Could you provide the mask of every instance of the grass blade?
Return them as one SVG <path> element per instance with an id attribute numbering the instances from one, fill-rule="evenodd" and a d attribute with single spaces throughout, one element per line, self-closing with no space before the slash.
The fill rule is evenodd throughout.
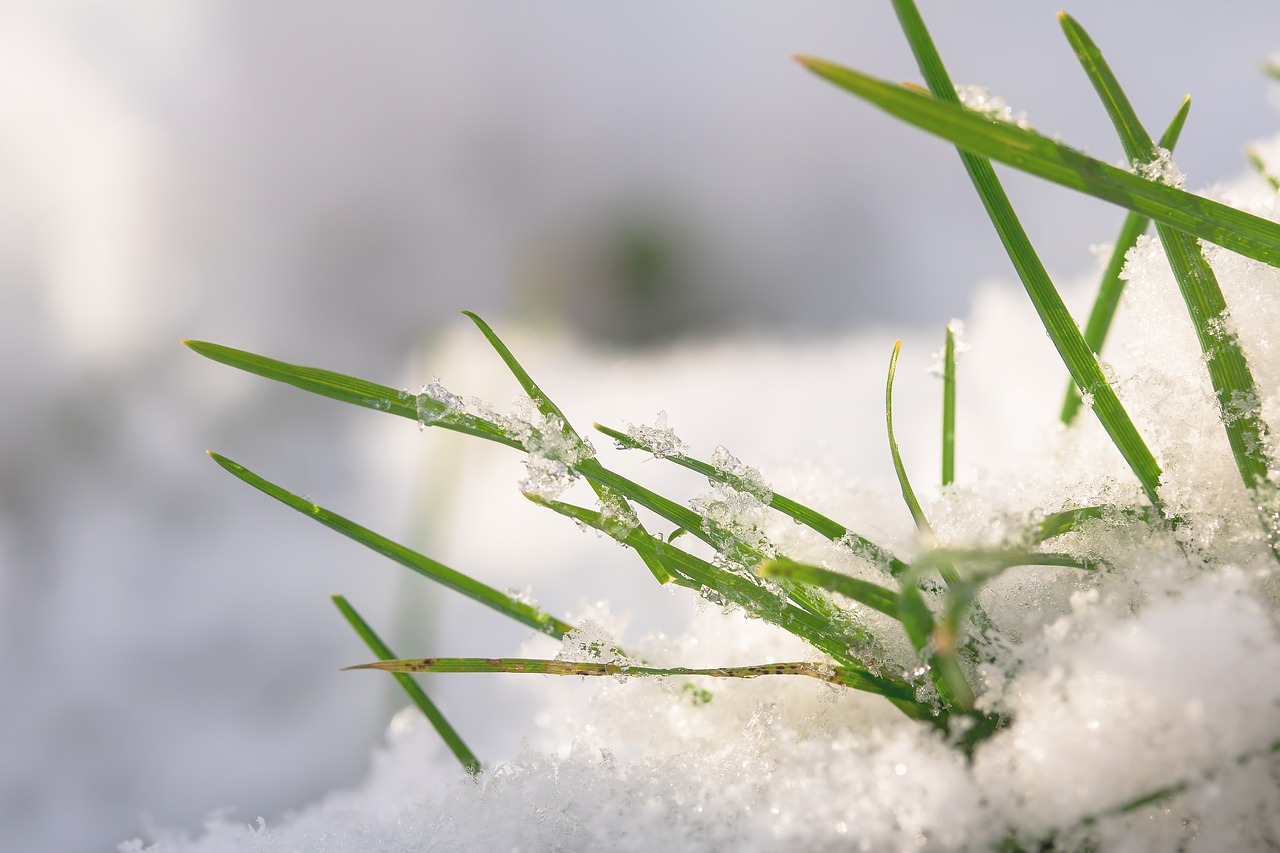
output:
<path id="1" fill-rule="evenodd" d="M 700 676 L 744 679 L 779 675 L 804 676 L 855 689 L 862 689 L 862 676 L 839 666 L 827 666 L 806 662 L 792 662 L 712 668 L 657 667 L 627 663 L 605 662 L 576 662 L 548 659 L 506 658 L 427 658 L 423 659 L 384 660 L 373 663 L 345 667 L 343 671 L 368 669 L 399 673 L 504 673 L 623 677 L 638 676 L 674 676 L 681 677 Z"/>
<path id="2" fill-rule="evenodd" d="M 769 560 L 761 564 L 757 570 L 762 577 L 778 579 L 789 579 L 811 584 L 848 597 L 896 619 L 900 618 L 898 596 L 894 591 L 876 584 L 816 566 L 785 560 Z"/>
<path id="3" fill-rule="evenodd" d="M 1238 253 L 1273 266 L 1280 266 L 1280 225 L 1215 201 L 1134 175 L 1032 131 L 982 117 L 947 99 L 930 85 L 931 96 L 813 57 L 799 57 L 799 61 L 815 74 L 859 96 L 895 116 L 947 140 L 976 156 L 993 159 L 1034 175 L 1134 211 Z"/>
<path id="4" fill-rule="evenodd" d="M 842 624 L 820 617 L 781 598 L 753 576 L 742 576 L 729 572 L 637 529 L 624 534 L 606 523 L 599 512 L 530 495 L 530 500 L 602 532 L 633 548 L 650 552 L 690 588 L 713 590 L 724 603 L 733 604 L 796 635 L 835 659 L 845 672 L 846 686 L 884 696 L 914 719 L 927 720 L 945 728 L 945 718 L 915 699 L 914 689 L 902 679 L 873 672 L 853 654 L 873 641 L 861 627 L 846 621 Z"/>
<path id="5" fill-rule="evenodd" d="M 1280 179 L 1270 172 L 1267 165 L 1255 147 L 1248 147 L 1245 152 L 1248 162 L 1271 187 L 1275 192 L 1280 192 Z"/>
<path id="6" fill-rule="evenodd" d="M 560 639 L 575 626 L 471 578 L 286 490 L 233 461 L 210 451 L 209 456 L 229 473 L 280 502 L 384 556 L 430 579 L 541 633 Z"/>
<path id="7" fill-rule="evenodd" d="M 1085 343 L 1094 354 L 1101 354 L 1125 285 L 1121 275 L 1127 254 L 1136 244 L 1138 239 L 1146 230 L 1150 222 L 1148 217 L 1131 212 L 1126 217 L 1114 244 L 1111 256 L 1102 276 L 1099 289 L 1084 330 Z M 1160 147 L 1170 151 L 1174 149 L 1189 111 L 1191 101 L 1187 96 L 1159 142 Z M 1081 393 L 1073 381 L 1068 381 L 1060 418 L 1064 424 L 1070 425 L 1078 414 L 1082 405 Z"/>
<path id="8" fill-rule="evenodd" d="M 1031 544 L 1037 544 L 1071 531 L 1087 521 L 1109 517 L 1121 517 L 1130 521 L 1140 521 L 1149 525 L 1177 525 L 1178 519 L 1166 519 L 1154 507 L 1123 507 L 1099 505 L 1064 510 L 1047 516 L 1032 530 L 1029 537 Z"/>
<path id="9" fill-rule="evenodd" d="M 562 430 L 564 435 L 576 446 L 589 447 L 575 430 L 563 412 L 541 389 L 519 362 L 511 351 L 487 323 L 473 312 L 463 311 L 464 315 L 471 319 L 503 361 L 544 418 L 548 426 Z M 609 486 L 597 480 L 590 480 L 590 484 L 604 506 L 615 508 L 623 513 L 630 515 L 631 511 L 626 499 Z M 672 576 L 659 564 L 644 557 L 644 562 L 657 581 L 664 585 L 672 581 Z M 580 473 L 585 473 L 584 469 L 592 469 L 598 465 L 592 452 L 573 467 Z"/>
<path id="10" fill-rule="evenodd" d="M 871 562 L 885 568 L 895 577 L 908 570 L 909 566 L 887 550 L 826 516 L 785 496 L 772 492 L 767 503 L 771 508 L 808 527 L 833 542 L 843 540 L 855 551 Z M 742 491 L 750 491 L 750 486 L 731 473 L 711 464 L 680 453 L 663 453 L 662 458 L 712 480 Z M 621 448 L 651 451 L 644 443 L 623 432 L 597 423 L 594 428 L 613 440 Z"/>
<path id="11" fill-rule="evenodd" d="M 919 532 L 932 542 L 933 532 L 911 486 L 902 461 L 898 445 L 894 436 L 892 406 L 892 393 L 898 359 L 902 343 L 900 339 L 894 345 L 890 360 L 886 385 L 885 405 L 887 434 L 893 463 L 902 494 Z"/>
<path id="12" fill-rule="evenodd" d="M 954 482 L 955 456 L 956 356 L 956 344 L 954 324 L 949 323 L 946 328 L 945 342 L 943 354 L 943 418 L 942 441 L 942 469 L 941 482 L 944 487 Z"/>
<path id="13" fill-rule="evenodd" d="M 523 447 L 519 441 L 510 436 L 497 424 L 469 415 L 447 412 L 444 405 L 424 395 L 415 395 L 386 386 L 327 370 L 295 365 L 225 346 L 201 341 L 185 340 L 184 344 L 197 353 L 214 361 L 325 397 L 421 422 L 425 418 L 430 424 L 517 448 Z"/>
<path id="14" fill-rule="evenodd" d="M 403 672 L 395 672 L 396 680 L 414 703 L 424 714 L 466 771 L 474 777 L 482 771 L 480 762 L 461 737 L 415 680 Z M 355 631 L 380 661 L 394 661 L 397 657 L 353 607 L 340 595 L 333 595 L 332 601 Z"/>
<path id="15" fill-rule="evenodd" d="M 954 635 L 947 632 L 944 625 L 936 620 L 924 600 L 915 578 L 904 584 L 898 599 L 898 617 L 903 624 L 914 647 L 928 669 L 928 674 L 946 707 L 968 712 L 973 708 L 974 695 L 956 658 L 957 644 Z"/>
<path id="16" fill-rule="evenodd" d="M 1258 411 L 1261 398 L 1239 342 L 1226 326 L 1227 303 L 1214 273 L 1194 237 L 1158 221 L 1156 230 L 1180 289 L 1202 349 L 1236 465 L 1247 489 L 1255 491 L 1267 483 L 1267 472 L 1271 464 L 1265 441 L 1267 428 Z M 1158 161 L 1162 156 L 1138 118 L 1129 101 L 1098 48 L 1082 27 L 1067 14 L 1059 13 L 1060 22 L 1085 71 L 1105 106 L 1130 160 L 1138 169 Z M 1280 560 L 1280 549 L 1273 541 L 1273 552 Z"/>
<path id="17" fill-rule="evenodd" d="M 962 149 L 959 155 L 1045 328 L 1077 386 L 1095 397 L 1094 412 L 1155 506 L 1160 506 L 1158 491 L 1160 468 L 1106 379 L 1035 252 L 988 160 Z M 981 128 L 1002 130 L 1017 129 L 973 115 L 959 105 L 958 97 L 913 0 L 894 0 L 895 9 L 933 98 L 874 81 L 877 89 L 897 97 L 899 93 L 947 116 L 962 117 L 965 123 L 974 122 Z M 1035 135 L 1020 131 L 1024 136 L 1056 144 Z M 855 72 L 853 80 L 871 80 Z"/>

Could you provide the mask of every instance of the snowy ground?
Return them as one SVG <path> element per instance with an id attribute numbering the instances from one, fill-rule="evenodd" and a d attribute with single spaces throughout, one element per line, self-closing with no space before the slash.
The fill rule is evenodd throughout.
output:
<path id="1" fill-rule="evenodd" d="M 438 373 L 457 388 L 507 401 L 495 371 L 441 367 L 485 361 L 473 337 L 449 326 L 458 308 L 476 308 L 514 335 L 573 412 L 586 419 L 647 421 L 665 407 L 683 434 L 706 450 L 722 440 L 778 477 L 798 477 L 794 447 L 815 448 L 813 493 L 834 482 L 878 495 L 888 477 L 874 407 L 840 396 L 825 449 L 797 422 L 756 434 L 760 419 L 729 404 L 757 398 L 754 375 L 778 358 L 832 361 L 827 387 L 845 387 L 852 369 L 877 374 L 893 337 L 908 337 L 907 366 L 923 367 L 945 318 L 966 313 L 977 284 L 1005 264 L 949 151 L 808 78 L 785 59 L 797 50 L 828 55 L 894 78 L 915 76 L 886 7 L 835 3 L 685 5 L 545 3 L 523 20 L 485 4 L 289 4 L 10 0 L 0 5 L 0 275 L 0 387 L 9 403 L 0 424 L 0 663 L 8 688 L 0 710 L 0 822 L 6 848 L 43 850 L 107 846 L 149 824 L 189 828 L 220 804 L 274 817 L 357 781 L 398 700 L 393 690 L 333 670 L 360 653 L 324 597 L 341 589 L 409 649 L 441 641 L 433 627 L 401 619 L 421 591 L 376 558 L 267 507 L 212 468 L 200 451 L 212 445 L 329 504 L 506 582 L 532 586 L 567 612 L 587 612 L 568 580 L 617 555 L 528 508 L 511 487 L 520 465 L 317 401 L 292 397 L 181 353 L 176 339 L 197 335 L 413 386 Z M 1280 11 L 1272 2 L 1187 5 L 1085 2 L 1071 8 L 1107 48 L 1122 37 L 1130 51 L 1113 58 L 1143 114 L 1165 115 L 1187 88 L 1198 98 L 1178 159 L 1200 181 L 1237 171 L 1240 142 L 1275 126 L 1254 63 L 1273 49 Z M 958 76 L 993 87 L 1036 121 L 1100 152 L 1116 150 L 1104 118 L 1046 10 L 1008 1 L 979 16 L 943 3 L 924 7 Z M 1016 178 L 1014 195 L 1053 270 L 1081 270 L 1087 243 L 1109 240 L 1120 214 Z M 475 727 L 475 744 L 489 760 L 514 757 L 538 712 L 487 715 L 495 697 L 537 696 L 536 708 L 583 686 L 462 677 L 439 690 Z M 690 337 L 718 329 L 726 343 L 695 346 L 697 371 L 717 377 L 715 404 L 655 371 L 682 358 L 679 350 L 645 359 L 592 345 L 590 366 L 545 340 L 559 328 L 552 315 L 594 338 L 636 340 L 663 320 Z M 515 557 L 467 531 L 465 509 L 493 501 L 511 521 L 548 534 L 546 552 L 581 556 L 512 572 Z M 629 604 L 635 630 L 684 628 L 689 603 L 653 589 L 625 565 L 592 595 Z M 674 262 L 659 288 L 701 287 L 674 311 L 642 314 L 618 254 L 653 241 Z M 515 649 L 521 638 L 430 598 L 457 654 Z M 870 506 L 872 528 L 904 536 L 891 494 Z M 900 173 L 885 162 L 910 162 L 931 203 L 901 194 Z M 931 413 L 910 434 L 918 459 L 935 452 Z M 966 403 L 990 413 L 1014 404 L 975 384 Z M 446 494 L 425 494 L 409 471 L 454 477 Z M 769 325 L 788 331 L 769 344 L 727 330 Z M 411 366 L 403 357 L 426 332 L 445 336 Z M 855 456 L 830 436 L 846 425 L 868 445 Z M 794 384 L 781 378 L 769 405 L 801 405 Z M 438 467 L 449 454 L 477 474 L 468 484 Z M 922 232 L 941 242 L 933 253 L 896 241 Z M 1029 448 L 1031 437 L 1018 431 L 996 447 Z M 659 482 L 666 475 L 654 462 L 637 470 Z"/>

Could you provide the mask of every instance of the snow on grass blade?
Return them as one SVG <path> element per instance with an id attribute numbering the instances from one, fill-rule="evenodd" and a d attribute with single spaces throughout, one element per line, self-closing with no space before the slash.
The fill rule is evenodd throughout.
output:
<path id="1" fill-rule="evenodd" d="M 772 491 L 767 502 L 770 507 L 804 525 L 832 541 L 844 541 L 856 552 L 871 562 L 887 569 L 895 577 L 910 567 L 887 550 L 826 516 L 785 496 Z M 661 458 L 702 475 L 713 481 L 727 485 L 740 491 L 749 491 L 751 486 L 730 472 L 706 462 L 680 453 L 664 453 Z M 619 448 L 652 451 L 647 445 L 623 432 L 597 423 L 594 428 L 614 440 Z"/>
<path id="2" fill-rule="evenodd" d="M 426 717 L 466 771 L 473 776 L 481 772 L 481 764 L 469 747 L 418 683 L 407 674 L 396 672 L 395 678 L 405 692 Z M 392 661 L 398 659 L 394 653 L 342 595 L 333 595 L 332 601 L 358 635 L 381 661 Z"/>
<path id="3" fill-rule="evenodd" d="M 225 346 L 201 341 L 187 340 L 183 344 L 202 356 L 238 369 L 293 386 L 305 391 L 355 405 L 421 422 L 424 408 L 431 412 L 430 424 L 521 449 L 520 442 L 506 434 L 499 425 L 470 415 L 446 412 L 444 405 L 424 395 L 415 395 L 386 386 L 327 370 L 295 365 Z"/>
<path id="4" fill-rule="evenodd" d="M 856 651 L 876 643 L 863 627 L 849 620 L 836 624 L 790 602 L 752 576 L 744 576 L 729 572 L 650 535 L 634 529 L 625 533 L 610 525 L 601 513 L 581 507 L 529 495 L 530 500 L 604 533 L 638 551 L 650 553 L 687 585 L 714 601 L 739 606 L 752 615 L 779 626 L 834 658 L 846 673 L 844 685 L 886 697 L 914 719 L 927 720 L 943 727 L 946 719 L 915 699 L 914 689 L 903 679 L 872 672 L 856 655 Z"/>
<path id="5" fill-rule="evenodd" d="M 959 155 L 1048 334 L 1078 387 L 1094 396 L 1094 412 L 1155 506 L 1160 506 L 1158 491 L 1161 470 L 1110 386 L 1034 250 L 988 160 L 962 149 Z M 909 97 L 912 104 L 925 104 L 930 109 L 940 109 L 944 115 L 975 123 L 979 129 L 1019 129 L 976 116 L 960 106 L 959 98 L 913 0 L 894 0 L 894 8 L 933 97 L 928 97 L 875 81 L 878 91 Z M 872 79 L 852 71 L 852 80 L 868 81 Z M 826 71 L 844 69 L 821 62 Z M 1037 135 L 1018 131 L 1028 137 L 1050 143 Z M 844 86 L 842 75 L 832 81 Z M 1276 249 L 1280 256 L 1280 239 Z"/>
<path id="6" fill-rule="evenodd" d="M 613 676 L 623 678 L 632 676 L 675 677 L 698 676 L 745 679 L 767 676 L 805 676 L 842 686 L 861 689 L 862 675 L 839 666 L 800 662 L 791 662 L 712 668 L 657 667 L 627 663 L 601 662 L 576 662 L 548 659 L 506 658 L 427 658 L 421 659 L 386 660 L 343 668 L 343 671 L 358 670 L 378 670 L 396 673 L 507 673 L 579 676 Z"/>
<path id="7" fill-rule="evenodd" d="M 463 311 L 464 315 L 471 319 L 503 361 L 549 425 L 556 426 L 577 446 L 587 446 L 558 406 L 545 394 L 519 362 L 511 351 L 486 322 L 473 312 Z M 631 512 L 625 498 L 619 495 L 610 487 L 592 479 L 591 486 L 604 506 L 615 507 L 625 513 Z M 645 558 L 644 562 L 657 581 L 662 585 L 671 582 L 672 578 L 660 565 Z M 597 464 L 592 451 L 574 467 L 581 473 L 583 467 L 592 467 Z"/>
<path id="8" fill-rule="evenodd" d="M 420 554 L 297 495 L 263 478 L 241 465 L 216 453 L 210 452 L 210 457 L 229 473 L 282 503 L 386 557 L 428 578 L 537 631 L 559 639 L 575 627 L 569 623 Z"/>
<path id="9" fill-rule="evenodd" d="M 1040 543 L 1076 529 L 1080 525 L 1092 520 L 1114 516 L 1132 521 L 1138 521 L 1151 526 L 1177 524 L 1179 519 L 1165 519 L 1155 507 L 1123 507 L 1104 505 L 1098 505 L 1064 510 L 1045 517 L 1030 533 L 1031 544 Z"/>
<path id="10" fill-rule="evenodd" d="M 954 325 L 949 323 L 946 328 L 943 356 L 943 416 L 942 439 L 942 467 L 941 482 L 944 487 L 954 482 L 955 454 L 956 359 L 956 343 Z"/>
<path id="11" fill-rule="evenodd" d="M 1041 178 L 1124 207 L 1271 266 L 1280 266 L 1280 225 L 1203 197 L 1139 177 L 1032 131 L 986 118 L 942 97 L 930 84 L 931 98 L 911 89 L 813 57 L 798 57 L 799 61 L 815 74 L 859 96 L 895 116 L 947 140 L 976 156 L 994 159 Z"/>
<path id="12" fill-rule="evenodd" d="M 1101 354 L 1125 285 L 1121 275 L 1128 251 L 1133 248 L 1150 223 L 1150 218 L 1131 212 L 1126 217 L 1114 244 L 1108 264 L 1103 273 L 1098 291 L 1083 333 L 1086 344 L 1094 354 Z M 1189 111 L 1191 101 L 1187 96 L 1159 142 L 1160 147 L 1173 152 Z M 1073 381 L 1069 379 L 1060 418 L 1064 424 L 1071 424 L 1079 412 L 1083 402 L 1079 390 Z"/>
<path id="13" fill-rule="evenodd" d="M 886 587 L 816 566 L 788 560 L 770 560 L 762 563 L 756 570 L 764 578 L 789 579 L 811 584 L 848 597 L 896 619 L 899 618 L 898 594 Z"/>
<path id="14" fill-rule="evenodd" d="M 708 518 L 606 468 L 593 459 L 579 464 L 574 468 L 593 485 L 605 488 L 618 495 L 656 513 L 716 549 L 729 565 L 737 567 L 744 574 L 768 556 L 741 540 L 721 525 Z M 832 604 L 802 587 L 794 588 L 788 587 L 787 592 L 801 605 L 813 613 L 825 617 L 831 617 L 836 610 Z M 651 571 L 662 568 L 660 563 L 654 563 L 642 550 L 641 554 Z M 642 526 L 636 525 L 642 534 L 648 535 Z"/>
<path id="15" fill-rule="evenodd" d="M 1267 429 L 1257 410 L 1261 399 L 1243 351 L 1233 333 L 1227 327 L 1228 308 L 1220 286 L 1196 239 L 1190 235 L 1157 221 L 1156 230 L 1177 281 L 1202 349 L 1235 462 L 1246 488 L 1255 491 L 1267 483 L 1267 472 L 1271 464 L 1265 441 Z M 1084 70 L 1104 104 L 1122 142 L 1127 156 L 1137 170 L 1160 168 L 1169 154 L 1159 151 L 1138 118 L 1120 84 L 1091 38 L 1070 16 L 1060 12 L 1059 20 Z M 1273 541 L 1273 551 L 1280 559 L 1280 547 Z"/>

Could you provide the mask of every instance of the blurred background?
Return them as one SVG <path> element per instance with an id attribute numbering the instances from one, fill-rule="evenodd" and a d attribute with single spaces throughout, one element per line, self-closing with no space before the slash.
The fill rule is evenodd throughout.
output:
<path id="1" fill-rule="evenodd" d="M 360 778 L 397 697 L 366 680 L 337 677 L 336 667 L 365 657 L 325 598 L 346 591 L 371 621 L 422 639 L 433 632 L 407 615 L 398 570 L 252 494 L 203 458 L 209 446 L 394 537 L 439 540 L 459 568 L 482 572 L 492 544 L 447 509 L 466 478 L 431 467 L 431 445 L 410 426 L 298 394 L 199 360 L 178 339 L 205 338 L 415 389 L 438 372 L 459 394 L 489 355 L 459 323 L 464 307 L 540 345 L 552 365 L 559 341 L 588 349 L 600 363 L 659 365 L 625 375 L 657 385 L 633 419 L 651 419 L 671 366 L 661 360 L 678 342 L 758 339 L 796 343 L 870 330 L 936 329 L 965 310 L 982 280 L 1009 276 L 1008 264 L 951 150 L 804 73 L 789 57 L 814 53 L 890 79 L 919 79 L 887 3 L 731 0 L 616 2 L 168 2 L 137 0 L 4 0 L 0 5 L 0 604 L 0 830 L 10 850 L 107 849 L 153 824 L 191 829 L 220 805 L 271 817 Z M 1078 1 L 1069 10 L 1092 32 L 1151 128 L 1161 129 L 1188 90 L 1195 100 L 1176 158 L 1194 188 L 1239 174 L 1244 143 L 1276 129 L 1259 63 L 1277 48 L 1280 6 L 1270 0 L 1209 3 Z M 956 82 L 987 85 L 1039 128 L 1112 162 L 1121 156 L 1103 112 L 1061 36 L 1051 4 L 1008 0 L 981 4 L 921 3 Z M 1012 174 L 1007 186 L 1051 273 L 1074 277 L 1094 268 L 1089 245 L 1111 241 L 1122 213 Z M 496 759 L 520 742 L 515 729 L 477 740 Z M 571 398 L 595 374 L 579 364 L 558 379 Z M 475 653 L 482 639 L 459 636 L 440 653 Z M 539 589 L 538 577 L 506 565 L 506 575 Z M 696 430 L 728 429 L 713 410 Z M 513 476 L 488 486 L 518 498 Z"/>

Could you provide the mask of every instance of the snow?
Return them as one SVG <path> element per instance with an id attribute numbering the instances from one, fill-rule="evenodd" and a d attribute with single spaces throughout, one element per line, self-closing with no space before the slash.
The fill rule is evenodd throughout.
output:
<path id="1" fill-rule="evenodd" d="M 973 671 L 980 707 L 1010 715 L 1012 723 L 976 748 L 971 761 L 934 729 L 908 720 L 879 698 L 796 677 L 698 681 L 692 688 L 677 679 L 531 679 L 520 695 L 538 707 L 532 727 L 509 721 L 524 733 L 520 749 L 493 754 L 479 780 L 466 778 L 416 711 L 397 714 L 364 782 L 277 821 L 252 824 L 220 814 L 195 837 L 159 832 L 120 849 L 164 853 L 312 850 L 982 850 L 1013 837 L 1028 845 L 1053 834 L 1060 849 L 1265 850 L 1280 834 L 1280 753 L 1274 752 L 1280 717 L 1280 577 L 1251 497 L 1241 487 L 1180 294 L 1152 241 L 1143 241 L 1128 258 L 1128 292 L 1107 356 L 1121 398 L 1164 467 L 1168 512 L 1182 523 L 1163 530 L 1113 511 L 1054 541 L 1053 548 L 1104 563 L 1095 572 L 1031 566 L 1008 571 L 986 585 L 977 598 L 1003 638 Z M 561 404 L 570 413 L 653 409 L 651 398 L 668 398 L 656 426 L 631 433 L 662 454 L 683 446 L 666 425 L 669 410 L 695 456 L 705 440 L 697 419 L 708 375 L 739 418 L 732 439 L 760 469 L 716 446 L 714 464 L 744 480 L 745 491 L 718 486 L 700 495 L 695 479 L 638 451 L 616 451 L 603 458 L 666 493 L 683 490 L 692 506 L 749 541 L 884 583 L 878 568 L 764 508 L 772 489 L 795 496 L 908 558 L 923 548 L 882 464 L 877 477 L 857 468 L 869 456 L 887 457 L 879 399 L 889 347 L 880 332 L 809 344 L 694 344 L 612 364 L 610 353 L 584 346 L 551 348 L 515 329 L 507 341 L 529 368 L 575 390 Z M 1007 285 L 989 285 L 968 320 L 968 352 L 959 375 L 959 450 L 967 465 L 952 488 L 922 488 L 939 424 L 938 381 L 928 375 L 926 332 L 908 336 L 895 407 L 904 455 L 940 542 L 951 546 L 1018 545 L 1036 519 L 1070 506 L 1141 503 L 1141 491 L 1092 417 L 1067 430 L 1054 422 L 1063 371 L 1020 294 Z M 525 640 L 519 654 L 587 661 L 628 653 L 663 665 L 728 665 L 822 659 L 794 637 L 730 608 L 699 606 L 681 592 L 682 616 L 669 631 L 640 599 L 622 598 L 642 617 L 637 631 L 603 604 L 578 602 L 570 615 L 582 624 L 555 652 L 544 637 Z M 1274 419 L 1280 396 L 1280 369 L 1268 336 L 1280 323 L 1280 272 L 1211 249 L 1212 262 L 1235 309 L 1225 320 L 1247 351 L 1264 399 L 1240 404 Z M 520 516 L 507 531 L 527 560 L 599 565 L 652 582 L 632 554 L 589 536 L 540 556 L 525 536 L 560 522 L 544 512 Z M 909 672 L 917 660 L 891 619 L 860 614 L 881 640 L 875 651 L 884 667 Z M 455 335 L 423 356 L 447 363 L 483 352 L 482 341 Z M 758 389 L 783 388 L 793 375 L 838 392 L 762 400 Z M 509 466 L 477 452 L 465 460 L 472 479 L 511 479 Z M 1224 190 L 1268 210 L 1268 189 L 1252 178 Z M 595 587 L 580 574 L 549 579 L 553 598 Z M 1174 795 L 1126 811 L 1125 805 L 1168 788 Z M 493 493 L 458 491 L 463 510 Z M 430 689 L 451 705 L 449 681 L 435 680 Z M 492 562 L 504 564 L 501 542 L 484 542 Z M 1075 301 L 1090 288 L 1084 282 L 1066 295 Z M 446 610 L 439 637 L 452 634 Z"/>

